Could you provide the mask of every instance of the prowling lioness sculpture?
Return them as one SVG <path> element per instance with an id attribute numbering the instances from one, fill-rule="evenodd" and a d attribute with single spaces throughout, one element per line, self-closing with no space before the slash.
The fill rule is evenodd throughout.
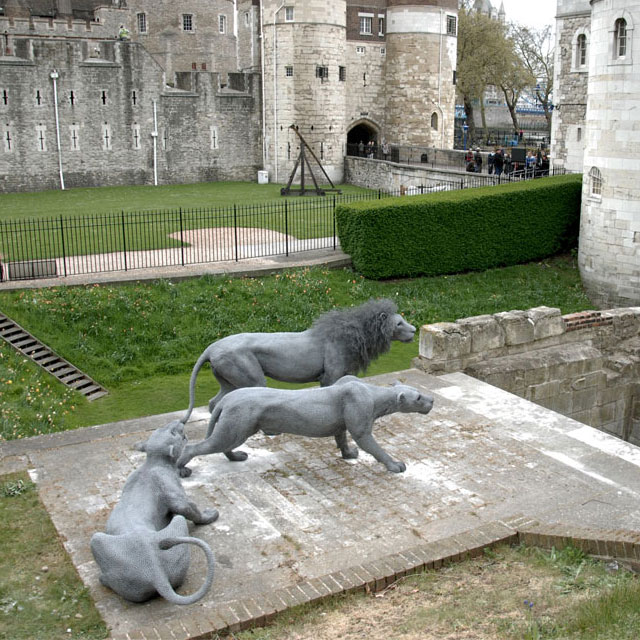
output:
<path id="1" fill-rule="evenodd" d="M 98 532 L 92 536 L 91 547 L 94 557 L 101 570 L 100 582 L 128 600 L 135 602 L 143 602 L 159 594 L 172 603 L 184 605 L 195 603 L 207 593 L 213 580 L 214 560 L 211 550 L 205 542 L 189 535 L 186 518 L 197 524 L 209 524 L 219 517 L 216 509 L 201 510 L 189 500 L 181 484 L 176 462 L 186 443 L 183 424 L 178 420 L 156 430 L 146 442 L 136 447 L 148 454 L 144 464 L 130 475 L 125 484 L 121 498 L 108 519 L 105 533 Z M 207 574 L 204 584 L 190 596 L 179 595 L 174 590 L 184 582 L 190 562 L 189 545 L 196 545 L 202 549 L 207 559 Z"/>
<path id="2" fill-rule="evenodd" d="M 375 419 L 396 412 L 428 414 L 433 405 L 433 398 L 412 387 L 397 383 L 391 387 L 381 387 L 363 382 L 354 376 L 345 376 L 332 386 L 297 390 L 285 390 L 269 388 L 245 388 L 232 391 L 217 403 L 211 416 L 205 440 L 186 446 L 177 463 L 183 477 L 192 473 L 185 465 L 195 456 L 223 452 L 229 460 L 238 461 L 247 459 L 247 453 L 232 450 L 260 430 L 269 435 L 288 433 L 313 437 L 334 437 L 344 459 L 357 458 L 358 448 L 348 446 L 347 433 L 351 435 L 357 445 L 396 474 L 406 470 L 404 462 L 394 460 L 378 443 L 373 436 L 372 429 Z"/>
<path id="3" fill-rule="evenodd" d="M 213 411 L 217 403 L 229 392 L 242 387 L 266 387 L 266 376 L 284 382 L 320 382 L 320 386 L 329 386 L 346 374 L 356 374 L 365 370 L 372 361 L 389 350 L 392 341 L 412 342 L 416 329 L 400 315 L 394 302 L 387 299 L 373 300 L 354 308 L 330 311 L 319 317 L 308 330 L 300 332 L 256 333 L 240 333 L 223 338 L 208 346 L 196 362 L 190 378 L 190 405 L 181 422 L 187 423 L 195 404 L 195 387 L 197 374 L 206 362 L 210 363 L 213 374 L 220 384 L 220 392 L 209 402 L 209 411 Z"/>

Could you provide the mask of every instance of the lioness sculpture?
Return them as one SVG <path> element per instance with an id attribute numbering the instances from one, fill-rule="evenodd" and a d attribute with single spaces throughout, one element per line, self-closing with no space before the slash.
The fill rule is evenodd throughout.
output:
<path id="1" fill-rule="evenodd" d="M 389 350 L 392 341 L 412 342 L 416 328 L 404 320 L 391 300 L 383 299 L 370 301 L 352 309 L 330 311 L 319 317 L 310 328 L 302 332 L 246 333 L 231 335 L 209 345 L 196 362 L 190 380 L 190 404 L 182 422 L 187 423 L 195 404 L 195 387 L 197 374 L 206 362 L 210 363 L 213 374 L 220 384 L 220 392 L 209 402 L 209 410 L 213 412 L 215 405 L 228 393 L 241 387 L 266 387 L 265 375 L 277 380 L 297 383 L 319 381 L 322 387 L 331 385 L 343 376 L 365 371 L 371 361 Z"/>
<path id="2" fill-rule="evenodd" d="M 195 603 L 207 593 L 213 580 L 213 553 L 205 542 L 189 535 L 186 518 L 197 524 L 209 524 L 218 518 L 217 510 L 209 509 L 202 512 L 188 498 L 181 484 L 176 461 L 183 451 L 186 441 L 183 424 L 178 420 L 156 430 L 147 441 L 136 447 L 148 453 L 145 463 L 131 474 L 125 484 L 121 498 L 108 519 L 105 533 L 98 532 L 92 536 L 91 547 L 94 557 L 101 570 L 100 582 L 128 600 L 142 603 L 158 593 L 172 603 L 185 605 Z M 174 590 L 184 582 L 190 561 L 189 544 L 199 546 L 205 553 L 207 560 L 207 573 L 205 581 L 198 591 L 188 596 L 179 595 Z"/>
<path id="3" fill-rule="evenodd" d="M 354 376 L 345 376 L 332 386 L 297 390 L 285 390 L 269 388 L 242 388 L 229 393 L 217 404 L 211 416 L 205 440 L 192 444 L 187 444 L 177 463 L 182 476 L 189 476 L 192 471 L 184 466 L 196 455 L 223 453 L 232 461 L 246 460 L 248 454 L 234 449 L 260 430 L 269 435 L 288 433 L 313 437 L 334 437 L 344 459 L 357 458 L 358 448 L 347 446 L 347 431 L 357 444 L 394 473 L 402 472 L 407 468 L 403 462 L 397 461 L 384 451 L 372 435 L 374 419 L 396 412 L 427 414 L 433 407 L 433 398 L 412 387 L 397 383 L 392 387 L 381 387 L 363 382 Z"/>

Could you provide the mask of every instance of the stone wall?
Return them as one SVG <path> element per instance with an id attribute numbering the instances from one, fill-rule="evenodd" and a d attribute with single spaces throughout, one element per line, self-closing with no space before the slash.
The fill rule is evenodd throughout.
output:
<path id="1" fill-rule="evenodd" d="M 112 41 L 59 40 L 33 37 L 15 40 L 16 52 L 23 56 L 0 57 L 0 192 L 60 188 L 60 158 L 65 187 L 141 184 L 154 184 L 153 130 L 155 102 L 158 127 L 157 146 L 157 169 L 160 183 L 197 182 L 203 180 L 254 180 L 260 164 L 260 84 L 257 76 L 237 74 L 233 85 L 244 90 L 222 89 L 220 74 L 203 72 L 183 74 L 179 83 L 181 89 L 165 87 L 162 69 L 140 44 Z M 60 138 L 60 157 L 57 147 L 52 68 L 59 74 L 56 83 Z"/>
<path id="2" fill-rule="evenodd" d="M 414 366 L 436 375 L 461 371 L 526 399 L 636 444 L 640 444 L 640 313 L 639 307 L 601 311 L 588 311 L 562 316 L 559 309 L 540 307 L 522 311 L 518 310 L 462 319 L 454 322 L 425 325 L 420 330 L 419 357 L 414 360 Z"/>
<path id="3" fill-rule="evenodd" d="M 551 156 L 554 167 L 561 167 L 573 172 L 582 172 L 584 147 L 586 136 L 585 124 L 589 62 L 591 10 L 588 0 L 560 0 L 556 25 L 556 40 L 554 66 L 554 102 L 555 108 L 552 120 L 552 139 Z M 581 64 L 577 49 L 578 37 L 584 34 L 587 44 L 587 53 L 585 63 Z"/>
<path id="4" fill-rule="evenodd" d="M 478 174 L 470 173 L 453 169 L 432 169 L 427 166 L 395 163 L 387 161 L 351 156 L 346 156 L 345 161 L 345 182 L 363 187 L 391 192 L 400 190 L 404 187 L 408 189 L 415 188 L 419 190 L 421 187 L 428 188 L 441 187 L 450 183 L 455 183 L 456 188 L 460 185 L 471 186 L 474 179 L 478 179 Z M 449 151 L 451 162 L 459 162 L 459 154 L 464 155 L 464 152 Z M 438 158 L 445 162 L 445 152 L 438 150 Z M 486 153 L 484 159 L 484 166 L 486 166 Z"/>

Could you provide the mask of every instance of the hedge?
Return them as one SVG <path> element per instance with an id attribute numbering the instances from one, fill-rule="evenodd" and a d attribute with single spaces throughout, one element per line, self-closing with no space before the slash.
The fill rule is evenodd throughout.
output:
<path id="1" fill-rule="evenodd" d="M 495 186 L 370 201 L 341 205 L 336 208 L 337 229 L 342 249 L 351 256 L 355 268 L 366 277 L 374 279 L 458 273 L 523 263 L 549 256 L 576 246 L 579 226 L 582 175 L 574 174 Z"/>

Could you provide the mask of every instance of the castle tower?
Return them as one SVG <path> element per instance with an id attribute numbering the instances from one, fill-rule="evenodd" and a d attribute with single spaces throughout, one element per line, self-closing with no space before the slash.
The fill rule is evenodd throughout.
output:
<path id="1" fill-rule="evenodd" d="M 640 101 L 640 0 L 591 0 L 592 9 L 585 147 L 579 257 L 579 264 L 583 282 L 594 302 L 604 308 L 612 306 L 637 306 L 640 302 L 640 183 L 638 176 L 640 169 L 640 110 L 636 108 Z"/>
<path id="2" fill-rule="evenodd" d="M 282 183 L 287 181 L 299 154 L 299 138 L 289 127 L 294 124 L 320 161 L 333 183 L 342 182 L 344 168 L 345 108 L 346 84 L 340 76 L 344 73 L 346 38 L 346 0 L 290 0 L 284 5 L 281 0 L 262 0 L 264 87 L 264 123 L 265 165 L 271 181 Z M 313 172 L 326 183 L 320 171 Z"/>
<path id="3" fill-rule="evenodd" d="M 387 113 L 386 128 L 388 141 L 394 144 L 453 148 L 455 99 L 454 75 L 456 67 L 458 1 L 452 0 L 389 0 L 387 8 L 387 30 L 386 85 Z"/>

